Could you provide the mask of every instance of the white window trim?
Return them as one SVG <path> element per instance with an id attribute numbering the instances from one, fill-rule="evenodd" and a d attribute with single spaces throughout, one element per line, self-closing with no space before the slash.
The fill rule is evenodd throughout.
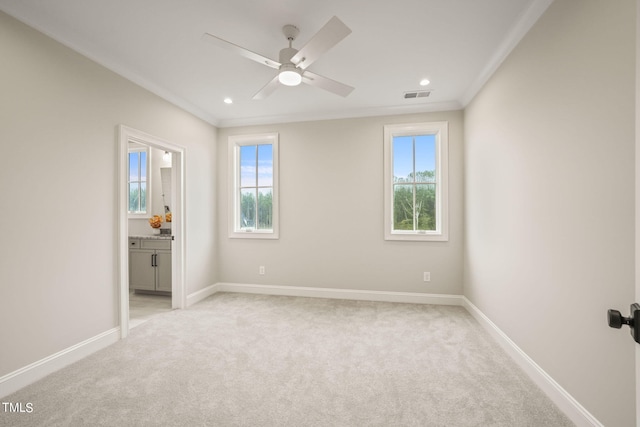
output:
<path id="1" fill-rule="evenodd" d="M 151 218 L 152 200 L 151 181 L 152 177 L 151 164 L 152 166 L 151 150 L 149 146 L 143 145 L 133 140 L 128 140 L 129 146 L 128 153 L 135 152 L 146 152 L 147 156 L 146 175 L 146 212 L 133 212 L 127 211 L 129 219 L 142 219 Z M 129 170 L 128 155 L 127 158 L 127 180 L 129 183 Z"/>
<path id="2" fill-rule="evenodd" d="M 228 232 L 229 238 L 260 239 L 279 239 L 279 165 L 279 133 L 265 133 L 263 134 L 230 136 L 228 140 L 228 180 L 229 184 L 228 189 Z M 272 210 L 273 226 L 271 230 L 254 230 L 248 231 L 240 229 L 236 212 L 238 211 L 240 202 L 237 189 L 240 181 L 240 171 L 238 166 L 239 158 L 239 146 L 262 144 L 267 143 L 272 145 L 273 152 L 273 199 Z"/>
<path id="3" fill-rule="evenodd" d="M 448 127 L 448 121 L 432 122 L 392 125 L 384 125 L 384 232 L 385 240 L 424 241 L 448 241 Z M 436 231 L 393 231 L 393 137 L 399 136 L 422 135 L 431 134 L 436 135 Z"/>

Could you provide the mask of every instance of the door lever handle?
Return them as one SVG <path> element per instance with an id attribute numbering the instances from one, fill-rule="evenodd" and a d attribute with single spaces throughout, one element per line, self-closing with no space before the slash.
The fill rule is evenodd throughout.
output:
<path id="1" fill-rule="evenodd" d="M 640 304 L 636 303 L 630 305 L 630 317 L 623 317 L 619 310 L 609 309 L 607 314 L 608 320 L 608 325 L 612 328 L 620 329 L 624 325 L 628 325 L 632 336 L 637 343 L 640 343 Z"/>

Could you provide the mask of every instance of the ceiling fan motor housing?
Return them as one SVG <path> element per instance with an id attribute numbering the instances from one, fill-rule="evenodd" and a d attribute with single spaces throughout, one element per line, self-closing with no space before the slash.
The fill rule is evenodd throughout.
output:
<path id="1" fill-rule="evenodd" d="M 289 47 L 281 50 L 279 57 L 280 63 L 282 64 L 279 68 L 279 82 L 288 86 L 296 86 L 300 84 L 302 80 L 302 72 L 291 62 L 291 58 L 296 54 L 298 50 L 294 48 Z"/>
<path id="2" fill-rule="evenodd" d="M 279 62 L 282 64 L 291 64 L 291 58 L 299 51 L 296 49 L 291 47 L 287 47 L 280 50 L 279 57 Z"/>

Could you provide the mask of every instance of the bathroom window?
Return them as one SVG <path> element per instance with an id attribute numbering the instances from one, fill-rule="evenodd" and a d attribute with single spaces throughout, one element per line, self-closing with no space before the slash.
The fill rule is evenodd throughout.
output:
<path id="1" fill-rule="evenodd" d="M 129 197 L 128 212 L 130 216 L 148 216 L 150 204 L 150 177 L 149 164 L 150 156 L 149 147 L 142 146 L 138 144 L 130 143 L 128 155 L 128 185 Z"/>
<path id="2" fill-rule="evenodd" d="M 235 238 L 278 239 L 278 133 L 267 134 L 235 136 L 229 137 L 230 180 L 230 211 L 229 236 Z"/>

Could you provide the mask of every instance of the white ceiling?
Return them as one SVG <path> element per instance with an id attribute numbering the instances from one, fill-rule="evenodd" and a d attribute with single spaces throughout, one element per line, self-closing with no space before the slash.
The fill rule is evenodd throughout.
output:
<path id="1" fill-rule="evenodd" d="M 262 0 L 0 0 L 0 9 L 114 71 L 215 125 L 224 126 L 458 109 L 466 105 L 504 58 L 553 0 Z M 252 96 L 276 75 L 277 71 L 201 40 L 203 33 L 208 32 L 277 61 L 279 50 L 288 45 L 281 29 L 284 24 L 295 24 L 301 31 L 293 46 L 300 48 L 334 15 L 339 17 L 353 32 L 312 64 L 308 70 L 355 87 L 354 92 L 344 98 L 312 86 L 281 87 L 265 100 L 252 100 Z M 428 98 L 404 100 L 403 92 L 425 89 L 419 86 L 421 78 L 429 78 L 431 94 Z M 234 102 L 229 106 L 222 101 L 229 96 Z"/>

